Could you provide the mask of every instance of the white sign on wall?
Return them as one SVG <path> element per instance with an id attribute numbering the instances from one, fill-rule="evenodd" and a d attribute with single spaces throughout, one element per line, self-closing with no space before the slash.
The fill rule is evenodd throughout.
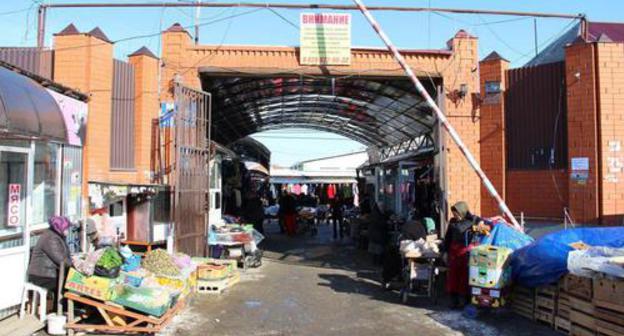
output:
<path id="1" fill-rule="evenodd" d="M 573 157 L 571 160 L 571 170 L 574 171 L 588 171 L 589 169 L 589 158 L 585 157 Z"/>
<path id="2" fill-rule="evenodd" d="M 303 65 L 350 65 L 351 61 L 351 14 L 327 13 L 302 13 L 300 17 L 300 63 Z"/>
<path id="3" fill-rule="evenodd" d="M 12 227 L 19 227 L 21 224 L 21 184 L 9 184 L 8 189 L 8 207 L 7 226 Z"/>

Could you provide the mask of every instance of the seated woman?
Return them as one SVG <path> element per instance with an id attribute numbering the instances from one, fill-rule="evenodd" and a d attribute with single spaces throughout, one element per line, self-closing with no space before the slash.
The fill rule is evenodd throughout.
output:
<path id="1" fill-rule="evenodd" d="M 65 268 L 69 268 L 72 264 L 70 257 L 70 250 L 65 240 L 70 228 L 70 222 L 66 217 L 56 216 L 52 216 L 48 222 L 50 227 L 44 231 L 31 253 L 30 262 L 28 269 L 28 282 L 46 289 L 50 292 L 55 293 L 58 285 L 58 280 L 59 272 L 63 263 Z"/>

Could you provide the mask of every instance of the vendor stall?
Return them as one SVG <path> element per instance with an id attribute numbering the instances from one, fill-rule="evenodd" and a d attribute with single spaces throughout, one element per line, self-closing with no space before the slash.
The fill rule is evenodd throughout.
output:
<path id="1" fill-rule="evenodd" d="M 21 301 L 31 247 L 38 238 L 38 233 L 48 227 L 47 218 L 56 215 L 65 215 L 75 223 L 82 217 L 82 152 L 87 114 L 87 96 L 56 83 L 0 61 L 0 149 L 0 262 L 9 272 L 0 278 L 0 285 L 3 293 L 0 297 L 0 318 L 14 313 Z M 70 249 L 80 250 L 80 230 L 75 230 L 70 236 Z"/>

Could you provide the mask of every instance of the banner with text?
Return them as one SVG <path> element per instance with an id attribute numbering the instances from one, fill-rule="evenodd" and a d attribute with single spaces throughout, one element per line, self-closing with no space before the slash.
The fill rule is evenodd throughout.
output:
<path id="1" fill-rule="evenodd" d="M 351 14 L 325 13 L 302 13 L 300 17 L 300 63 L 303 65 L 350 65 L 351 61 Z"/>

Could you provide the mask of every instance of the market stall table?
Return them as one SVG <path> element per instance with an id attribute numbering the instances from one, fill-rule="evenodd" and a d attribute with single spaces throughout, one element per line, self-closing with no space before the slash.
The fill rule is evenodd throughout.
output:
<path id="1" fill-rule="evenodd" d="M 156 317 L 130 311 L 121 306 L 111 302 L 92 299 L 74 293 L 68 292 L 64 295 L 68 302 L 68 322 L 66 326 L 68 330 L 68 335 L 73 336 L 76 331 L 100 332 L 109 333 L 143 333 L 153 334 L 161 331 L 171 320 L 185 305 L 185 300 L 181 297 L 175 305 L 171 308 L 161 317 Z M 106 324 L 92 324 L 80 323 L 81 319 L 74 316 L 74 308 L 76 302 L 96 309 L 104 320 Z"/>

